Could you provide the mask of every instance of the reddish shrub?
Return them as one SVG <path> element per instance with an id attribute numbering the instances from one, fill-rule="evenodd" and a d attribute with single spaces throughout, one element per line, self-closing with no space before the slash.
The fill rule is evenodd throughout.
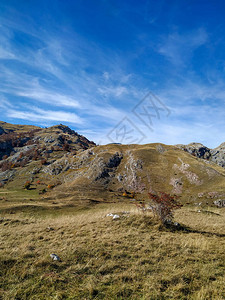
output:
<path id="1" fill-rule="evenodd" d="M 47 160 L 46 159 L 42 159 L 41 161 L 41 165 L 45 165 L 47 162 Z"/>
<path id="2" fill-rule="evenodd" d="M 153 205 L 150 205 L 153 212 L 160 220 L 163 224 L 165 224 L 172 221 L 173 219 L 174 214 L 174 210 L 181 208 L 182 206 L 181 204 L 177 202 L 177 200 L 178 196 L 174 195 L 166 194 L 168 193 L 161 192 L 160 195 L 149 193 L 149 197 L 153 203 Z"/>
<path id="3" fill-rule="evenodd" d="M 19 156 L 19 159 L 23 158 L 24 154 L 22 151 Z"/>
<path id="4" fill-rule="evenodd" d="M 6 171 L 10 169 L 12 165 L 12 162 L 6 161 L 5 161 L 1 163 L 0 167 L 2 172 Z"/>
<path id="5" fill-rule="evenodd" d="M 53 189 L 54 187 L 54 185 L 50 184 L 46 187 L 49 189 Z"/>
<path id="6" fill-rule="evenodd" d="M 24 189 L 29 190 L 30 186 L 31 186 L 31 182 L 29 181 L 27 181 L 24 185 Z"/>
<path id="7" fill-rule="evenodd" d="M 63 151 L 69 151 L 70 149 L 70 147 L 68 143 L 65 143 L 62 148 L 63 148 Z"/>

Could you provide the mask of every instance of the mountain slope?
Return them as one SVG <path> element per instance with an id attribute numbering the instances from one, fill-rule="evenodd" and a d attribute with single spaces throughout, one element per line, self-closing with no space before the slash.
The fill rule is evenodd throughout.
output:
<path id="1" fill-rule="evenodd" d="M 81 153 L 70 159 L 70 169 L 64 173 L 65 184 L 56 188 L 55 193 L 55 197 L 61 193 L 71 199 L 79 198 L 84 199 L 87 197 L 97 200 L 110 199 L 123 199 L 122 195 L 125 191 L 129 197 L 134 192 L 138 199 L 146 198 L 148 192 L 158 192 L 162 191 L 181 195 L 182 201 L 189 202 L 194 202 L 201 198 L 201 201 L 212 202 L 212 199 L 224 196 L 225 179 L 225 170 L 215 164 L 194 157 L 174 146 L 168 146 L 160 144 L 149 144 L 145 145 L 113 145 L 99 146 Z M 45 172 L 51 174 L 52 166 L 49 166 Z M 60 178 L 60 173 L 57 178 Z"/>
<path id="2" fill-rule="evenodd" d="M 14 132 L 0 135 L 0 180 L 0 184 L 9 190 L 16 190 L 23 191 L 27 180 L 32 190 L 42 195 L 43 199 L 64 199 L 65 203 L 73 205 L 77 203 L 93 203 L 97 201 L 123 201 L 134 197 L 138 199 L 146 199 L 148 192 L 165 192 L 179 195 L 184 203 L 191 203 L 201 201 L 210 203 L 225 196 L 225 170 L 212 161 L 207 160 L 209 151 L 200 144 L 195 144 L 193 149 L 197 149 L 194 156 L 189 153 L 192 146 L 186 149 L 182 146 L 169 146 L 161 144 L 131 145 L 121 145 L 113 144 L 101 146 L 96 145 L 64 125 L 60 125 L 43 129 L 37 128 L 21 132 L 21 127 L 14 128 Z M 4 130 L 10 125 L 5 125 Z M 204 156 L 206 160 L 201 159 Z"/>

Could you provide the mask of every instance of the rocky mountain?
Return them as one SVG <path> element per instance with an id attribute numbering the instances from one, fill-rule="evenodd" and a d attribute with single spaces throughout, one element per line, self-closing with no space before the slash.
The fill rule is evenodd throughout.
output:
<path id="1" fill-rule="evenodd" d="M 192 155 L 215 163 L 222 167 L 225 167 L 225 143 L 223 143 L 219 146 L 213 149 L 208 148 L 202 144 L 198 143 L 191 143 L 187 145 L 178 144 L 177 147 L 191 154 Z"/>
<path id="2" fill-rule="evenodd" d="M 19 125 L 14 125 L 2 122 L 1 121 L 0 147 L 0 181 L 7 182 L 9 178 L 15 178 L 18 170 L 25 167 L 28 169 L 31 163 L 36 162 L 42 166 L 48 165 L 64 156 L 65 153 L 70 153 L 74 155 L 79 151 L 85 150 L 96 145 L 95 143 L 90 141 L 83 136 L 70 129 L 69 127 L 62 125 L 53 126 L 48 128 L 42 128 L 33 126 Z"/>
<path id="3" fill-rule="evenodd" d="M 47 128 L 42 128 L 34 126 L 18 125 L 14 125 L 2 122 L 0 124 L 0 158 L 8 156 L 8 161 L 17 162 L 17 157 L 22 155 L 27 156 L 27 151 L 32 149 L 35 151 L 39 152 L 38 156 L 42 157 L 46 153 L 50 153 L 54 151 L 54 150 L 75 151 L 82 149 L 86 149 L 95 145 L 95 143 L 90 141 L 81 135 L 72 130 L 68 127 L 61 124 Z"/>
<path id="4" fill-rule="evenodd" d="M 179 195 L 184 203 L 203 202 L 211 203 L 214 201 L 225 197 L 225 171 L 222 162 L 223 157 L 222 153 L 224 145 L 212 150 L 207 148 L 200 144 L 170 146 L 157 143 L 142 145 L 127 145 L 111 144 L 99 146 L 64 125 L 60 125 L 46 128 L 18 126 L 0 123 L 3 132 L 0 136 L 0 185 L 9 190 L 23 191 L 26 184 L 36 193 L 41 194 L 42 200 L 56 201 L 63 198 L 66 204 L 73 205 L 78 202 L 87 201 L 91 203 L 102 201 L 122 201 L 126 199 L 146 199 L 148 192 L 165 192 Z"/>

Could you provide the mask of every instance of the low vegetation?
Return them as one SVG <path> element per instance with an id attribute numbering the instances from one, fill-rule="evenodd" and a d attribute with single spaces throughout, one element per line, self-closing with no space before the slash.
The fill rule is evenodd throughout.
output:
<path id="1" fill-rule="evenodd" d="M 63 202 L 55 204 L 46 201 L 41 204 L 37 199 L 31 203 L 24 203 L 18 208 L 15 203 L 8 203 L 7 209 L 1 209 L 0 230 L 1 239 L 0 256 L 0 298 L 5 299 L 153 299 L 224 299 L 225 293 L 224 281 L 225 241 L 224 223 L 225 219 L 225 210 L 216 208 L 204 208 L 199 213 L 197 208 L 187 207 L 175 211 L 175 220 L 182 224 L 182 228 L 169 229 L 161 226 L 151 212 L 143 214 L 138 210 L 132 202 L 113 204 L 101 204 L 80 210 L 78 207 L 65 206 Z M 62 261 L 53 261 L 49 254 L 56 253 Z M 108 213 L 115 213 L 120 217 L 114 220 Z M 2 200 L 1 208 L 5 207 Z"/>
<path id="2" fill-rule="evenodd" d="M 149 197 L 153 204 L 149 207 L 151 208 L 154 215 L 157 216 L 163 225 L 169 224 L 173 221 L 174 217 L 174 211 L 177 209 L 181 208 L 182 206 L 177 200 L 178 196 L 174 195 L 169 195 L 171 194 L 161 192 L 160 195 L 149 193 Z"/>

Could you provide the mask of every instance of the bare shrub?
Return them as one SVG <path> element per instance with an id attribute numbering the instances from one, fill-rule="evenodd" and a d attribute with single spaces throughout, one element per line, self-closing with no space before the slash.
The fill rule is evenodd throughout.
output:
<path id="1" fill-rule="evenodd" d="M 174 216 L 174 210 L 181 208 L 182 206 L 177 200 L 178 196 L 169 194 L 164 192 L 161 192 L 158 196 L 158 194 L 149 193 L 149 197 L 152 202 L 152 204 L 150 204 L 151 210 L 153 211 L 154 215 L 158 217 L 162 224 L 166 224 L 171 222 L 173 220 Z"/>

